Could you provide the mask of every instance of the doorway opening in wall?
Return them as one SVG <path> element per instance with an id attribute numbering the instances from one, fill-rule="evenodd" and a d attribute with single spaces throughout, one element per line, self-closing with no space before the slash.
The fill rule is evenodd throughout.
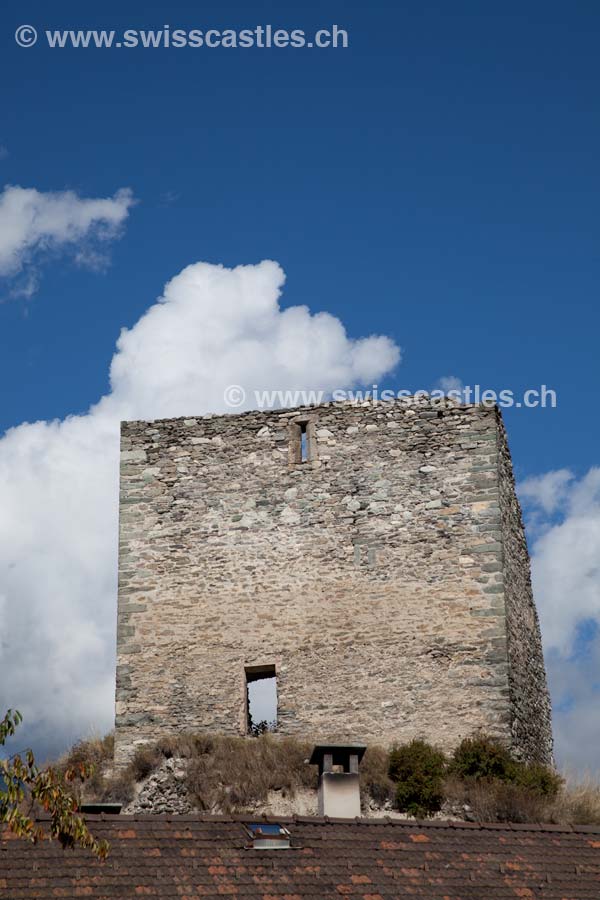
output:
<path id="1" fill-rule="evenodd" d="M 245 667 L 246 691 L 247 731 L 249 735 L 257 736 L 266 732 L 277 731 L 277 692 L 276 673 L 274 665 Z"/>

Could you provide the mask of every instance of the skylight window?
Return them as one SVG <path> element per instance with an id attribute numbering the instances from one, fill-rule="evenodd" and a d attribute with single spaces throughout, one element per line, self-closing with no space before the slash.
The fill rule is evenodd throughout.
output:
<path id="1" fill-rule="evenodd" d="M 290 847 L 290 832 L 278 823 L 270 823 L 262 822 L 260 823 L 247 823 L 245 827 L 252 839 L 252 845 L 253 849 L 286 849 Z"/>

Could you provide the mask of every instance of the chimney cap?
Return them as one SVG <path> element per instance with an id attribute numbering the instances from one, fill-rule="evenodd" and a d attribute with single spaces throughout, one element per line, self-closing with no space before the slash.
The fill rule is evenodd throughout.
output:
<path id="1" fill-rule="evenodd" d="M 351 756 L 357 756 L 359 764 L 367 748 L 366 745 L 353 743 L 351 744 L 334 743 L 330 744 L 319 744 L 315 745 L 308 764 L 317 765 L 322 769 L 325 755 L 332 755 L 332 764 L 347 767 Z"/>

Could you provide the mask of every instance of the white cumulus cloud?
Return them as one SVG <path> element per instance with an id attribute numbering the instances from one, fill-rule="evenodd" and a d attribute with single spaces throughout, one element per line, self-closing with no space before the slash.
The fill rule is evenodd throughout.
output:
<path id="1" fill-rule="evenodd" d="M 532 570 L 534 589 L 539 612 L 555 712 L 554 718 L 557 755 L 560 761 L 581 767 L 599 765 L 594 753 L 600 744 L 600 569 L 600 468 L 595 467 L 579 480 L 568 470 L 559 470 L 526 480 L 519 489 L 528 516 L 533 516 L 536 535 L 532 548 Z"/>
<path id="2" fill-rule="evenodd" d="M 117 237 L 134 201 L 130 189 L 121 189 L 113 197 L 92 199 L 81 197 L 73 191 L 41 192 L 35 189 L 9 185 L 0 194 L 0 277 L 18 280 L 12 292 L 30 296 L 37 287 L 40 260 L 44 254 L 71 251 L 81 265 L 92 259 L 95 269 L 100 258 L 106 259 L 105 247 L 107 242 Z"/>
<path id="3" fill-rule="evenodd" d="M 556 511 L 567 500 L 570 485 L 574 478 L 574 474 L 569 469 L 560 469 L 537 476 L 531 476 L 520 484 L 519 491 L 521 498 L 535 506 L 539 507 L 544 513 L 550 514 Z"/>
<path id="4" fill-rule="evenodd" d="M 467 391 L 463 382 L 459 377 L 452 375 L 446 375 L 439 378 L 435 384 L 434 390 L 443 392 L 444 394 L 461 403 L 466 403 L 473 402 Z"/>
<path id="5" fill-rule="evenodd" d="M 462 392 L 464 385 L 462 381 L 459 377 L 450 375 L 440 377 L 435 385 L 436 389 L 442 390 L 446 392 L 452 391 L 457 392 Z"/>
<path id="6" fill-rule="evenodd" d="M 376 336 L 351 341 L 340 320 L 326 313 L 312 314 L 306 306 L 281 309 L 278 302 L 285 275 L 275 262 L 230 268 L 202 263 L 189 266 L 166 285 L 163 295 L 132 328 L 121 333 L 110 369 L 111 391 L 85 414 L 56 421 L 19 425 L 0 440 L 0 705 L 19 708 L 26 718 L 19 740 L 53 752 L 94 729 L 101 732 L 113 726 L 113 710 L 117 551 L 118 447 L 119 419 L 152 418 L 226 411 L 222 391 L 231 383 L 246 387 L 251 407 L 253 389 L 332 389 L 366 383 L 389 372 L 399 360 L 399 350 L 389 338 Z"/>

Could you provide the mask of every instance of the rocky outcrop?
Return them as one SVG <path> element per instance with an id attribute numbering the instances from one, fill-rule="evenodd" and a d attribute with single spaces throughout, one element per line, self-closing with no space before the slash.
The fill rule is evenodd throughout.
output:
<path id="1" fill-rule="evenodd" d="M 184 814 L 192 812 L 194 807 L 188 796 L 186 781 L 187 766 L 185 760 L 174 758 L 165 760 L 156 771 L 149 775 L 147 779 L 137 786 L 135 798 L 122 810 L 127 813 L 161 813 Z"/>

